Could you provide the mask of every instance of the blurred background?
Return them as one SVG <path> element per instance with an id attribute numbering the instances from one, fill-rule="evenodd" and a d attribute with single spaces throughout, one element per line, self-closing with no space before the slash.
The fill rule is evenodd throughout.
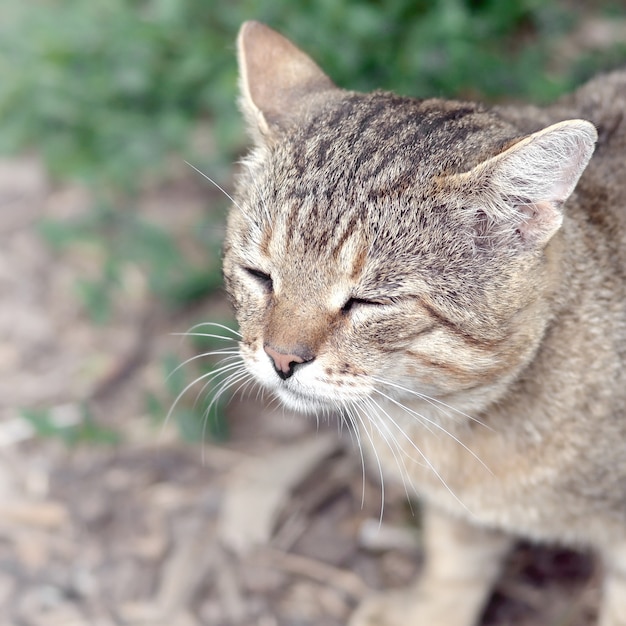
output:
<path id="1" fill-rule="evenodd" d="M 490 102 L 549 102 L 598 72 L 626 65 L 626 3 L 616 1 L 536 0 L 315 0 L 28 0 L 3 0 L 0 9 L 0 608 L 0 625 L 216 624 L 343 625 L 350 610 L 370 588 L 404 585 L 417 569 L 412 536 L 420 536 L 401 494 L 390 494 L 381 531 L 370 535 L 368 523 L 380 514 L 380 488 L 374 477 L 363 477 L 357 456 L 338 449 L 336 430 L 327 438 L 305 419 L 269 411 L 252 394 L 240 400 L 224 394 L 206 411 L 219 385 L 219 358 L 194 356 L 232 348 L 234 323 L 221 286 L 220 251 L 225 213 L 237 161 L 248 145 L 237 110 L 235 39 L 241 22 L 255 18 L 281 31 L 311 55 L 339 86 L 357 90 L 388 89 L 407 95 L 480 99 Z M 514 557 L 483 623 L 546 624 L 590 624 L 598 592 L 592 562 L 585 556 L 521 546 Z"/>

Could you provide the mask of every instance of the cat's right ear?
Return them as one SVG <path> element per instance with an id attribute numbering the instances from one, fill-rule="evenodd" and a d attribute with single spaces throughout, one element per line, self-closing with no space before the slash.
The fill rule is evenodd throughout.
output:
<path id="1" fill-rule="evenodd" d="M 249 21 L 242 24 L 237 41 L 240 82 L 240 105 L 256 143 L 263 143 L 273 134 L 294 123 L 311 108 L 323 93 L 337 88 L 312 59 L 279 33 L 256 21 Z"/>
<path id="2" fill-rule="evenodd" d="M 563 205 L 575 188 L 593 153 L 597 136 L 596 128 L 588 120 L 572 119 L 556 123 L 519 140 L 505 150 L 458 177 L 474 195 L 488 226 L 485 233 L 485 220 L 481 219 L 481 234 L 489 242 L 489 235 L 504 235 L 513 236 L 516 242 L 526 248 L 537 248 L 545 245 L 560 227 L 563 220 Z"/>

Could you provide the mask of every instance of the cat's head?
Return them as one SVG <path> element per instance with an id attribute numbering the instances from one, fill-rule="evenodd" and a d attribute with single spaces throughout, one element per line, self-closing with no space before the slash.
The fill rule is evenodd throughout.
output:
<path id="1" fill-rule="evenodd" d="M 489 396 L 529 362 L 550 318 L 549 296 L 558 266 L 558 236 L 563 218 L 562 205 L 573 190 L 592 153 L 597 132 L 590 123 L 580 120 L 564 121 L 527 136 L 479 105 L 438 100 L 419 101 L 386 93 L 361 94 L 338 89 L 308 56 L 274 31 L 256 22 L 243 25 L 238 41 L 241 82 L 241 105 L 255 144 L 243 167 L 225 241 L 224 273 L 242 332 L 241 353 L 250 372 L 289 406 L 306 410 L 338 407 L 419 393 L 440 399 L 467 394 Z"/>

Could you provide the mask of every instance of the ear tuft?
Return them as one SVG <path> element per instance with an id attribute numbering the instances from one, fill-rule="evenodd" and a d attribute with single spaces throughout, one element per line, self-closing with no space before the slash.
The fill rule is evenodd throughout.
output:
<path id="1" fill-rule="evenodd" d="M 494 183 L 504 191 L 534 200 L 551 202 L 560 205 L 569 197 L 592 156 L 597 138 L 597 132 L 592 123 L 582 120 L 568 120 L 550 126 L 523 139 L 493 159 L 494 169 Z"/>
<path id="2" fill-rule="evenodd" d="M 582 120 L 569 120 L 557 123 L 520 140 L 503 152 L 480 164 L 462 177 L 474 187 L 481 189 L 477 198 L 480 208 L 498 230 L 514 232 L 524 246 L 538 247 L 546 244 L 560 227 L 563 219 L 562 206 L 576 186 L 593 153 L 597 135 L 595 127 L 589 122 Z"/>
<path id="3" fill-rule="evenodd" d="M 261 23 L 253 21 L 243 23 L 237 41 L 240 78 L 241 106 L 254 136 L 257 140 L 271 133 L 273 129 L 280 128 L 294 122 L 307 108 L 316 94 L 331 89 L 337 89 L 331 81 L 311 58 L 280 34 Z"/>

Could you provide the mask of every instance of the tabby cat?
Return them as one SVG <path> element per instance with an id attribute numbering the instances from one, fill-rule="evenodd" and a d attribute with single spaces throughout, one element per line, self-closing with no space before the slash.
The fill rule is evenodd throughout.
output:
<path id="1" fill-rule="evenodd" d="M 469 626 L 476 624 L 514 537 L 594 548 L 604 560 L 604 583 L 599 625 L 626 626 L 626 120 L 626 71 L 600 77 L 552 107 L 487 107 L 473 103 L 433 99 L 417 100 L 384 92 L 365 94 L 338 89 L 311 59 L 282 36 L 258 22 L 244 23 L 238 39 L 242 108 L 255 146 L 244 162 L 228 223 L 223 270 L 241 329 L 240 355 L 249 373 L 289 407 L 312 413 L 335 413 L 351 423 L 362 446 L 385 477 L 394 477 L 418 493 L 424 504 L 425 567 L 413 588 L 372 598 L 355 612 L 352 626 Z"/>

